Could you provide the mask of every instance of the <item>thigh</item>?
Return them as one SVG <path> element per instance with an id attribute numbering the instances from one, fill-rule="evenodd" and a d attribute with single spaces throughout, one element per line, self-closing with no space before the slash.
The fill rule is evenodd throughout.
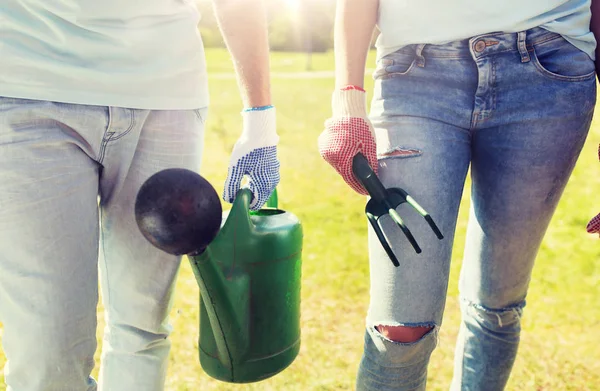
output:
<path id="1" fill-rule="evenodd" d="M 446 295 L 449 268 L 457 216 L 469 162 L 469 136 L 464 130 L 437 121 L 420 118 L 403 117 L 386 124 L 386 131 L 393 140 L 393 144 L 411 150 L 411 154 L 379 159 L 379 175 L 386 188 L 396 187 L 403 188 L 430 214 L 444 235 L 444 240 L 439 241 L 424 219 L 414 209 L 403 203 L 397 210 L 421 247 L 423 253 L 417 254 L 399 228 L 386 216 L 381 221 L 381 225 L 400 263 L 400 267 L 394 267 L 373 231 L 369 228 L 369 247 L 371 274 L 371 304 L 368 317 L 374 322 L 413 324 L 431 323 L 440 324 Z"/>
<path id="2" fill-rule="evenodd" d="M 112 193 L 102 205 L 102 239 L 101 278 L 104 302 L 107 309 L 109 322 L 129 325 L 149 331 L 167 333 L 164 323 L 168 314 L 174 281 L 179 267 L 180 257 L 170 255 L 152 246 L 141 234 L 135 221 L 134 204 L 137 193 L 143 182 L 156 172 L 169 168 L 185 168 L 198 172 L 200 168 L 206 109 L 196 110 L 166 111 L 150 111 L 134 138 L 136 143 L 129 156 L 122 156 L 118 159 L 113 159 L 120 167 L 107 167 L 108 172 L 127 173 L 123 175 L 103 178 L 102 186 L 111 189 Z M 129 142 L 125 137 L 117 142 Z M 112 163 L 106 161 L 107 166 Z"/>
<path id="3" fill-rule="evenodd" d="M 457 216 L 470 158 L 470 121 L 477 78 L 477 72 L 466 46 L 457 45 L 450 47 L 430 47 L 410 46 L 380 60 L 375 75 L 376 80 L 371 115 L 377 136 L 379 164 L 379 176 L 386 187 L 399 187 L 405 189 L 432 216 L 444 235 L 444 240 L 438 240 L 423 218 L 404 203 L 398 211 L 422 248 L 422 254 L 417 254 L 396 225 L 388 218 L 383 219 L 382 224 L 400 263 L 399 267 L 394 267 L 372 231 L 369 235 L 369 244 L 371 275 L 371 301 L 368 318 L 371 323 L 406 324 L 441 324 L 449 274 L 449 268 Z"/>
<path id="4" fill-rule="evenodd" d="M 490 119 L 489 126 L 476 130 L 473 140 L 472 175 L 472 205 L 468 227 L 466 248 L 461 280 L 461 293 L 464 298 L 490 308 L 502 308 L 522 302 L 525 298 L 535 258 L 544 235 L 584 143 L 590 126 L 596 94 L 594 77 L 572 76 L 592 73 L 595 65 L 586 55 L 581 62 L 581 54 L 560 38 L 553 47 L 536 48 L 530 63 L 509 64 L 509 59 L 497 59 L 496 71 L 498 79 L 496 111 Z M 541 61 L 558 73 L 571 76 L 557 77 L 539 69 Z"/>
<path id="5" fill-rule="evenodd" d="M 95 336 L 97 292 L 98 220 L 97 202 L 98 186 L 98 165 L 85 151 L 90 145 L 72 128 L 82 124 L 77 118 L 86 116 L 88 128 L 96 127 L 100 133 L 104 128 L 103 116 L 98 108 L 84 114 L 85 108 L 72 105 L 58 105 L 51 102 L 30 101 L 0 98 L 0 319 L 4 326 L 3 344 L 10 364 L 8 382 L 36 382 L 37 376 L 30 376 L 32 364 L 38 373 L 51 375 L 44 371 L 66 363 L 75 367 L 83 364 L 91 371 L 96 340 Z M 64 382 L 82 387 L 85 380 L 82 373 L 81 383 Z"/>
<path id="6" fill-rule="evenodd" d="M 444 235 L 444 240 L 438 240 L 424 219 L 405 203 L 397 209 L 422 249 L 418 255 L 398 227 L 386 216 L 380 222 L 400 263 L 400 267 L 394 267 L 373 231 L 369 227 L 369 248 L 371 275 L 371 301 L 368 318 L 369 324 L 437 325 L 441 323 L 446 294 L 449 268 L 457 216 L 470 157 L 470 136 L 468 128 L 471 102 L 469 96 L 473 83 L 473 70 L 466 59 L 428 56 L 424 68 L 414 65 L 414 57 L 408 49 L 384 58 L 375 74 L 376 82 L 371 117 L 377 136 L 379 164 L 379 176 L 386 187 L 398 187 L 404 189 L 432 216 Z M 460 80 L 464 89 L 456 89 L 456 80 Z"/>

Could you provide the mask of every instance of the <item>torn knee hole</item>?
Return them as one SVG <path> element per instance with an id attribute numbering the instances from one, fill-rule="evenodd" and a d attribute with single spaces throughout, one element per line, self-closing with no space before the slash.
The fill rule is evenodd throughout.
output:
<path id="1" fill-rule="evenodd" d="M 415 157 L 421 155 L 422 151 L 417 149 L 400 147 L 396 147 L 380 154 L 379 158 L 385 159 L 383 158 L 403 157 Z"/>
<path id="2" fill-rule="evenodd" d="M 520 302 L 507 307 L 495 308 L 484 307 L 484 306 L 472 302 L 466 301 L 467 306 L 470 310 L 468 313 L 486 324 L 490 327 L 497 328 L 497 327 L 501 328 L 509 326 L 518 325 L 523 313 L 523 309 L 525 305 L 525 301 Z"/>
<path id="3" fill-rule="evenodd" d="M 408 343 L 415 342 L 419 340 L 434 328 L 433 326 L 396 326 L 378 325 L 374 327 L 381 335 L 390 340 L 395 342 L 404 343 Z"/>

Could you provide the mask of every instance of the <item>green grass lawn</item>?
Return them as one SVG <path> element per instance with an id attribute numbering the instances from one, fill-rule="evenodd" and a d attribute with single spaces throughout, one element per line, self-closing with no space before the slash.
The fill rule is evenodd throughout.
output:
<path id="1" fill-rule="evenodd" d="M 178 282 L 176 301 L 172 312 L 173 346 L 167 383 L 168 391 L 248 390 L 263 391 L 353 390 L 355 374 L 361 353 L 364 323 L 368 302 L 368 264 L 366 248 L 366 221 L 363 215 L 364 199 L 353 193 L 321 159 L 315 142 L 330 111 L 329 103 L 334 78 L 296 79 L 291 78 L 273 81 L 274 104 L 278 107 L 278 127 L 281 138 L 279 154 L 282 165 L 282 180 L 279 190 L 281 206 L 299 216 L 304 225 L 302 308 L 302 347 L 298 358 L 288 369 L 271 379 L 251 385 L 232 385 L 216 381 L 204 374 L 197 359 L 198 309 L 198 288 L 186 259 Z M 600 188 L 600 165 L 597 161 L 597 147 L 600 140 L 600 124 L 596 120 L 588 141 L 540 251 L 531 286 L 523 322 L 522 342 L 508 390 L 529 391 L 600 390 L 600 338 L 596 329 L 600 324 L 600 241 L 585 232 L 585 224 L 600 208 L 597 193 Z M 212 107 L 209 113 L 203 173 L 221 193 L 230 150 L 241 128 L 240 102 L 234 79 L 210 79 Z M 457 231 L 448 300 L 438 348 L 432 358 L 429 373 L 429 390 L 447 390 L 451 378 L 454 343 L 459 323 L 457 279 L 461 263 L 469 200 L 464 198 Z M 274 69 L 278 72 L 304 71 L 305 55 L 274 53 Z M 213 73 L 231 71 L 230 61 L 222 50 L 209 50 L 208 62 Z M 331 54 L 323 54 L 314 58 L 315 69 L 324 70 L 333 68 Z M 99 339 L 104 324 L 100 305 Z M 4 357 L 0 354 L 0 366 L 4 365 Z M 367 87 L 373 82 L 367 77 Z"/>
<path id="2" fill-rule="evenodd" d="M 333 71 L 333 56 L 332 52 L 318 53 L 313 53 L 309 55 L 305 53 L 274 52 L 271 56 L 271 69 L 273 73 L 288 72 L 323 71 Z M 228 72 L 233 72 L 232 62 L 226 49 L 213 48 L 207 50 L 207 67 L 209 74 Z M 375 51 L 370 51 L 368 61 L 368 67 L 373 67 L 375 59 Z M 306 69 L 308 64 L 311 69 Z"/>

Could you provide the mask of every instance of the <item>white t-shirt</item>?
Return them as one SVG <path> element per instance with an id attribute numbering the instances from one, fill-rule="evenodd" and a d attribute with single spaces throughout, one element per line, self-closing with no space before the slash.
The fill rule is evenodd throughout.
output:
<path id="1" fill-rule="evenodd" d="M 208 105 L 207 75 L 203 48 L 198 29 L 200 16 L 193 0 L 0 0 L 0 96 L 84 104 L 149 109 L 197 109 Z"/>
<path id="2" fill-rule="evenodd" d="M 541 27 L 564 36 L 567 40 L 590 55 L 594 60 L 595 39 L 589 28 L 591 15 L 590 8 L 591 0 L 380 0 L 378 26 L 381 32 L 376 45 L 378 49 L 378 59 L 409 44 L 441 44 L 452 41 L 466 39 L 476 35 L 494 32 L 515 32 L 522 31 L 535 27 Z"/>

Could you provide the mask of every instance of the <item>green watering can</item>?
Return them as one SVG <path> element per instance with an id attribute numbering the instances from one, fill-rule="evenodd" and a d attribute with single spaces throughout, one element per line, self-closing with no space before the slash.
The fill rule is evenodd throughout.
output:
<path id="1" fill-rule="evenodd" d="M 202 367 L 213 378 L 232 383 L 245 383 L 259 381 L 275 375 L 290 365 L 298 354 L 300 347 L 300 307 L 302 228 L 298 218 L 292 214 L 277 208 L 277 196 L 275 192 L 264 209 L 254 212 L 248 209 L 253 194 L 247 189 L 242 189 L 238 193 L 230 211 L 224 213 L 221 230 L 202 254 L 188 256 L 200 290 L 200 317 L 199 356 Z"/>

